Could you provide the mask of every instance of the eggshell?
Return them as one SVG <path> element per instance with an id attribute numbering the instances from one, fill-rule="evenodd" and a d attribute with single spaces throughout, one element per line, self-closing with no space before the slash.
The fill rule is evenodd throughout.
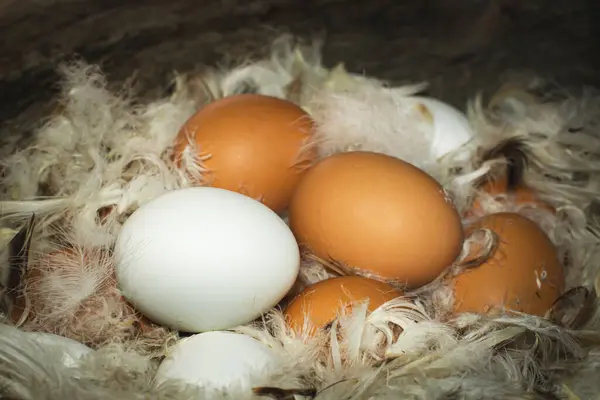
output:
<path id="1" fill-rule="evenodd" d="M 68 338 L 53 334 L 38 332 L 24 332 L 25 335 L 49 351 L 55 352 L 58 354 L 62 354 L 62 361 L 64 366 L 69 367 L 76 367 L 78 364 L 81 358 L 93 352 L 93 350 L 83 344 Z"/>
<path id="2" fill-rule="evenodd" d="M 397 281 L 410 287 L 418 287 L 435 279 L 444 269 L 455 261 L 462 248 L 463 234 L 460 216 L 441 185 L 426 173 L 410 164 L 386 155 L 368 152 L 349 152 L 334 155 L 324 159 L 309 170 L 298 186 L 290 205 L 289 214 L 290 225 L 299 242 L 323 259 L 332 259 L 343 263 L 367 276 Z"/>
<path id="3" fill-rule="evenodd" d="M 450 281 L 454 289 L 456 312 L 497 313 L 504 308 L 534 315 L 543 316 L 561 294 L 565 284 L 564 272 L 555 247 L 549 238 L 534 222 L 523 216 L 513 213 L 499 213 L 488 215 L 469 227 L 470 231 L 478 228 L 489 229 L 497 234 L 499 243 L 495 253 L 484 263 L 478 267 L 467 270 Z"/>
<path id="4" fill-rule="evenodd" d="M 189 119 L 181 129 L 176 139 L 174 154 L 176 159 L 181 159 L 182 154 L 191 142 L 195 147 L 197 154 L 203 157 L 202 165 L 207 171 L 204 175 L 210 186 L 236 191 L 261 201 L 276 212 L 280 212 L 286 208 L 296 185 L 308 166 L 315 160 L 316 152 L 306 145 L 313 134 L 313 122 L 307 113 L 294 103 L 273 97 L 251 94 L 244 94 L 227 97 L 207 105 Z"/>
<path id="5" fill-rule="evenodd" d="M 313 334 L 318 329 L 322 329 L 337 318 L 339 314 L 354 303 L 368 300 L 368 310 L 373 311 L 383 304 L 400 296 L 402 294 L 389 284 L 359 276 L 344 276 L 321 281 L 306 288 L 291 301 L 286 308 L 284 313 L 286 321 L 295 332 L 302 332 L 304 326 L 308 323 L 308 333 Z"/>
<path id="6" fill-rule="evenodd" d="M 281 361 L 271 348 L 248 336 L 231 332 L 214 331 L 194 335 L 181 340 L 177 343 L 158 368 L 155 378 L 156 383 L 161 383 L 168 379 L 174 379 L 201 386 L 208 389 L 226 389 L 231 390 L 237 388 L 250 390 L 255 377 L 263 377 L 268 374 L 276 372 Z"/>
<path id="7" fill-rule="evenodd" d="M 293 235 L 283 220 L 266 206 L 246 196 L 228 190 L 206 187 L 198 187 L 172 191 L 157 198 L 136 210 L 124 225 L 118 237 L 114 251 L 117 280 L 124 295 L 135 307 L 153 321 L 171 328 L 191 332 L 225 329 L 250 322 L 278 303 L 293 285 L 299 271 L 300 259 L 299 249 Z"/>
<path id="8" fill-rule="evenodd" d="M 467 118 L 464 113 L 449 104 L 436 99 L 427 97 L 414 96 L 422 115 L 432 123 L 434 128 L 431 147 L 431 151 L 434 156 L 439 159 L 451 152 L 456 150 L 468 142 L 474 137 L 474 133 Z"/>
<path id="9" fill-rule="evenodd" d="M 491 179 L 486 181 L 479 189 L 481 191 L 496 198 L 502 203 L 510 203 L 520 205 L 529 204 L 534 207 L 540 208 L 555 213 L 556 211 L 551 205 L 541 200 L 533 189 L 523 185 L 519 185 L 514 188 L 509 188 L 506 176 L 498 179 Z M 470 214 L 481 211 L 482 209 L 480 199 L 476 198 L 470 210 Z"/>

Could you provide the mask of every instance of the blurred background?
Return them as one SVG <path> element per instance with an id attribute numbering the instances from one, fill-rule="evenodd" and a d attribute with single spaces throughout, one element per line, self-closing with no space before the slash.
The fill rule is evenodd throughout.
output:
<path id="1" fill-rule="evenodd" d="M 226 63 L 264 54 L 273 38 L 284 31 L 305 38 L 319 37 L 325 40 L 324 57 L 327 66 L 344 61 L 348 70 L 382 78 L 394 83 L 430 82 L 429 93 L 462 108 L 478 91 L 488 95 L 506 81 L 525 81 L 534 76 L 542 77 L 562 87 L 579 89 L 585 86 L 600 86 L 600 0 L 251 0 L 0 0 L 0 119 L 2 135 L 25 131 L 37 125 L 52 109 L 51 99 L 58 89 L 57 65 L 61 62 L 78 58 L 101 65 L 113 86 L 117 87 L 130 79 L 141 98 L 155 98 L 166 94 L 174 71 L 193 71 L 206 64 Z"/>

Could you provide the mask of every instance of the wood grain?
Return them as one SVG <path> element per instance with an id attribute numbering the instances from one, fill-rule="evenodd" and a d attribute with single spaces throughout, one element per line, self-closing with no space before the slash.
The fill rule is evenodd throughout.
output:
<path id="1" fill-rule="evenodd" d="M 0 7 L 0 107 L 1 139 L 25 134 L 51 110 L 50 100 L 57 90 L 56 66 L 61 62 L 77 57 L 100 64 L 114 84 L 118 85 L 135 73 L 139 96 L 150 98 L 162 95 L 174 70 L 187 71 L 203 65 L 260 52 L 278 32 L 287 31 L 303 36 L 326 34 L 325 59 L 330 64 L 344 59 L 350 70 L 363 72 L 396 82 L 430 81 L 430 93 L 461 107 L 478 92 L 488 93 L 513 74 L 536 74 L 552 78 L 567 86 L 599 85 L 598 50 L 598 27 L 593 22 L 600 9 L 593 0 L 531 0 L 524 2 L 509 0 L 428 0 L 424 1 L 294 0 L 141 0 L 131 1 L 105 0 L 5 0 Z"/>

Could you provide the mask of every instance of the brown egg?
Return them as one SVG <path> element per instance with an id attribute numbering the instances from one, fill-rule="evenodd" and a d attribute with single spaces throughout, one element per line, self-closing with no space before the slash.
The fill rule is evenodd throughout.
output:
<path id="1" fill-rule="evenodd" d="M 182 154 L 191 143 L 191 149 L 202 159 L 203 177 L 208 185 L 241 193 L 261 201 L 276 212 L 280 212 L 286 208 L 296 185 L 307 168 L 315 160 L 316 152 L 306 145 L 313 133 L 313 121 L 300 107 L 289 101 L 263 95 L 243 94 L 224 98 L 206 106 L 190 118 L 181 129 L 176 139 L 174 149 L 174 158 L 182 166 Z"/>
<path id="2" fill-rule="evenodd" d="M 289 213 L 290 226 L 300 244 L 307 247 L 322 259 L 330 259 L 342 263 L 364 275 L 397 282 L 414 288 L 430 282 L 455 261 L 462 248 L 463 236 L 460 216 L 440 184 L 423 171 L 408 163 L 386 155 L 369 152 L 349 152 L 334 155 L 322 160 L 309 171 L 300 182 L 290 204 Z"/>
<path id="3" fill-rule="evenodd" d="M 402 295 L 392 286 L 385 283 L 359 276 L 345 276 L 325 280 L 309 286 L 292 300 L 284 312 L 287 323 L 295 332 L 302 332 L 305 321 L 309 324 L 308 333 L 312 335 L 318 329 L 322 329 L 335 320 L 339 314 L 354 303 L 362 301 L 369 300 L 368 309 L 370 313 L 383 304 Z"/>
<path id="4" fill-rule="evenodd" d="M 559 296 L 564 286 L 564 273 L 555 247 L 546 234 L 532 221 L 525 217 L 515 213 L 498 213 L 489 215 L 469 227 L 469 232 L 478 229 L 489 229 L 497 235 L 499 241 L 496 251 L 486 262 L 455 277 L 450 281 L 454 288 L 456 312 L 495 313 L 500 312 L 504 308 L 543 317 Z"/>
<path id="5" fill-rule="evenodd" d="M 518 205 L 529 204 L 549 211 L 555 214 L 556 210 L 552 206 L 540 199 L 533 189 L 523 185 L 519 185 L 515 188 L 509 190 L 507 178 L 504 177 L 499 179 L 491 179 L 485 182 L 479 189 L 484 192 L 492 196 L 506 195 L 506 200 L 502 200 Z M 479 201 L 476 198 L 471 209 L 468 213 L 470 215 L 481 211 L 482 207 Z"/>

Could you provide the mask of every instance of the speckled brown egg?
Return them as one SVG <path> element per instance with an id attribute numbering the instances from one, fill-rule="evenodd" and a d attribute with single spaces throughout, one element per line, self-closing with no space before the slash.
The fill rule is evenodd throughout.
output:
<path id="1" fill-rule="evenodd" d="M 238 192 L 261 201 L 276 212 L 281 212 L 287 207 L 293 191 L 303 174 L 315 159 L 316 151 L 308 145 L 313 134 L 313 122 L 309 115 L 294 103 L 273 97 L 253 94 L 245 94 L 227 97 L 207 105 L 190 118 L 182 127 L 176 139 L 173 153 L 180 166 L 187 163 L 182 160 L 193 158 L 189 154 L 196 157 L 192 165 L 198 165 L 202 171 L 202 184 Z"/>
<path id="2" fill-rule="evenodd" d="M 359 276 L 345 276 L 325 280 L 312 285 L 306 288 L 291 301 L 284 311 L 284 315 L 289 326 L 295 331 L 299 333 L 303 331 L 305 324 L 307 324 L 308 334 L 314 334 L 317 329 L 322 329 L 335 320 L 343 311 L 357 302 L 368 301 L 368 310 L 372 312 L 383 304 L 400 296 L 402 294 L 389 284 Z"/>
<path id="3" fill-rule="evenodd" d="M 486 262 L 475 268 L 466 271 L 451 280 L 454 290 L 456 312 L 495 313 L 502 312 L 504 308 L 534 315 L 543 316 L 560 295 L 564 287 L 564 272 L 554 245 L 542 229 L 532 221 L 525 217 L 515 213 L 498 213 L 488 215 L 469 227 L 469 232 L 478 229 L 488 229 L 495 233 L 499 241 L 496 250 Z"/>
<path id="4" fill-rule="evenodd" d="M 444 189 L 436 180 L 415 166 L 396 158 L 372 152 L 348 152 L 334 155 L 319 161 L 301 180 L 290 203 L 289 214 L 290 225 L 299 243 L 323 259 L 340 262 L 362 275 L 388 281 L 394 281 L 409 287 L 417 287 L 432 281 L 447 267 L 455 261 L 462 248 L 463 234 L 460 216 Z"/>

